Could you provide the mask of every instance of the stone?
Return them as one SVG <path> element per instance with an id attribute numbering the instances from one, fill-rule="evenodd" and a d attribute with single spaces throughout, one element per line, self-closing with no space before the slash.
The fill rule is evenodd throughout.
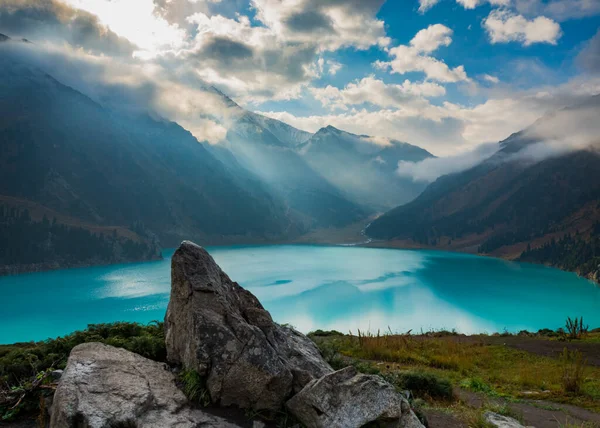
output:
<path id="1" fill-rule="evenodd" d="M 165 329 L 168 360 L 185 368 L 195 370 L 206 379 L 206 383 L 212 402 L 221 406 L 235 405 L 244 408 L 279 410 L 292 394 L 299 391 L 309 382 L 333 371 L 320 354 L 315 344 L 305 336 L 292 328 L 276 324 L 254 295 L 231 280 L 220 268 L 206 250 L 192 242 L 184 241 L 172 256 L 172 285 L 170 299 L 165 320 Z"/>
<path id="2" fill-rule="evenodd" d="M 308 428 L 357 428 L 369 423 L 375 422 L 381 427 L 392 428 L 424 428 L 410 407 L 409 403 L 397 392 L 393 386 L 378 376 L 373 375 L 359 374 L 354 367 L 347 367 L 312 381 L 301 391 L 289 400 L 286 404 L 287 409 L 302 423 Z"/>
<path id="3" fill-rule="evenodd" d="M 87 343 L 76 346 L 72 351 L 54 396 L 51 413 L 50 428 L 109 428 L 120 427 L 143 428 L 156 428 L 175 427 L 179 428 L 212 427 L 234 428 L 238 427 L 224 419 L 207 414 L 201 410 L 189 407 L 185 396 L 176 386 L 174 375 L 163 364 L 149 360 L 126 350 L 98 343 Z"/>
<path id="4" fill-rule="evenodd" d="M 53 381 L 59 381 L 63 374 L 63 370 L 57 369 L 59 370 L 53 370 L 50 374 Z"/>
<path id="5" fill-rule="evenodd" d="M 495 413 L 495 412 L 488 411 L 484 413 L 484 419 L 490 424 L 495 427 L 500 428 L 526 428 L 520 422 L 513 418 Z"/>

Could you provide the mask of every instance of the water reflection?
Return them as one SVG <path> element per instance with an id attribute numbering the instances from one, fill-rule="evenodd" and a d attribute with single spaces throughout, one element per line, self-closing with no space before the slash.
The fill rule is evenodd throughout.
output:
<path id="1" fill-rule="evenodd" d="M 406 332 L 445 328 L 467 333 L 560 327 L 567 316 L 583 316 L 592 327 L 600 327 L 600 289 L 573 274 L 533 265 L 511 263 L 493 259 L 441 252 L 370 249 L 350 247 L 294 246 L 265 246 L 261 247 L 225 247 L 208 249 L 230 277 L 254 293 L 278 322 L 291 324 L 305 332 L 316 329 L 358 330 Z M 0 278 L 0 343 L 28 340 L 38 340 L 65 334 L 89 324 L 122 320 L 144 322 L 163 319 L 170 292 L 170 252 L 164 260 L 156 262 L 60 271 Z"/>

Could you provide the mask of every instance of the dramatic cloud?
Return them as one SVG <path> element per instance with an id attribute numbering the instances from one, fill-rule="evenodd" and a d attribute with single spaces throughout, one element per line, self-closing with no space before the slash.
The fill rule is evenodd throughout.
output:
<path id="1" fill-rule="evenodd" d="M 483 22 L 484 27 L 489 35 L 491 43 L 499 43 L 518 42 L 526 46 L 537 43 L 547 43 L 555 45 L 562 34 L 560 25 L 551 19 L 541 16 L 529 21 L 525 16 L 515 14 L 507 10 L 501 9 L 497 10 L 493 10 Z"/>
<path id="2" fill-rule="evenodd" d="M 383 21 L 378 19 L 376 15 L 385 0 L 332 0 L 325 2 L 318 0 L 252 0 L 252 7 L 257 11 L 257 19 L 274 33 L 281 40 L 297 43 L 310 43 L 316 45 L 319 50 L 336 50 L 342 47 L 352 46 L 361 49 L 366 49 L 374 45 L 386 45 L 389 41 L 386 36 Z"/>
<path id="3" fill-rule="evenodd" d="M 55 0 L 3 0 L 0 4 L 0 31 L 12 36 L 47 42 L 67 43 L 75 47 L 99 54 L 131 56 L 137 48 L 131 41 L 119 36 L 102 24 L 96 16 L 88 12 L 76 9 Z"/>
<path id="4" fill-rule="evenodd" d="M 445 63 L 429 55 L 441 47 L 450 45 L 452 41 L 452 30 L 445 26 L 440 24 L 435 24 L 418 32 L 408 45 L 401 45 L 391 48 L 388 53 L 393 58 L 390 62 L 378 61 L 373 64 L 377 69 L 384 70 L 390 69 L 391 73 L 404 74 L 410 72 L 423 72 L 428 79 L 435 80 L 440 82 L 449 83 L 469 80 L 463 66 L 459 66 L 453 69 L 449 68 Z"/>
<path id="5" fill-rule="evenodd" d="M 318 54 L 350 46 L 359 49 L 365 49 L 375 45 L 384 45 L 389 42 L 385 36 L 384 23 L 375 17 L 383 1 L 346 1 L 336 0 L 325 3 L 313 0 L 253 0 L 251 4 L 260 26 L 242 14 L 233 18 L 199 12 L 187 17 L 187 22 L 196 26 L 193 46 L 179 54 L 180 59 L 196 69 L 197 73 L 205 80 L 222 87 L 245 103 L 257 103 L 269 99 L 284 100 L 297 98 L 310 81 L 326 73 L 333 76 L 340 70 L 341 64 L 333 60 L 324 61 Z"/>
<path id="6" fill-rule="evenodd" d="M 332 86 L 328 86 L 324 88 L 311 88 L 310 90 L 314 97 L 321 102 L 323 106 L 335 109 L 347 110 L 351 106 L 367 103 L 377 106 L 384 107 L 402 107 L 408 104 L 420 103 L 424 98 L 444 96 L 446 92 L 443 86 L 429 82 L 413 83 L 406 79 L 402 84 L 387 84 L 373 76 L 369 76 L 352 83 L 341 89 Z"/>
<path id="7" fill-rule="evenodd" d="M 86 11 L 98 17 L 101 23 L 109 28 L 118 35 L 127 39 L 139 47 L 138 55 L 142 57 L 152 57 L 164 51 L 182 48 L 186 42 L 186 32 L 176 25 L 171 24 L 155 12 L 155 5 L 152 0 L 64 0 L 65 2 L 78 9 Z M 27 2 L 32 0 L 20 0 Z"/>
<path id="8" fill-rule="evenodd" d="M 340 114 L 334 114 L 319 116 L 298 116 L 285 112 L 262 112 L 266 115 L 281 120 L 299 128 L 313 132 L 329 124 L 352 133 L 374 135 L 416 144 L 437 155 L 444 156 L 459 152 L 469 151 L 480 144 L 497 142 L 505 139 L 512 134 L 528 127 L 540 117 L 553 110 L 580 103 L 594 94 L 600 94 L 600 79 L 576 79 L 556 87 L 542 87 L 520 92 L 497 92 L 495 96 L 480 104 L 469 107 L 446 102 L 439 106 L 426 103 L 419 105 L 410 105 L 395 109 L 388 108 L 375 111 L 352 109 Z"/>

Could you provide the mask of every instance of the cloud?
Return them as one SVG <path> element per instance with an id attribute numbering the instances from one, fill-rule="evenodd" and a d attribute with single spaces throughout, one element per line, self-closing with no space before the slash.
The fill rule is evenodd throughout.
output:
<path id="1" fill-rule="evenodd" d="M 593 95 L 600 94 L 600 77 L 595 79 L 583 78 L 575 78 L 560 86 L 543 86 L 517 92 L 504 89 L 494 91 L 492 96 L 486 101 L 472 106 L 466 106 L 446 102 L 439 106 L 427 102 L 406 104 L 398 108 L 386 108 L 376 111 L 370 111 L 366 109 L 352 109 L 336 114 L 305 116 L 297 116 L 287 112 L 261 112 L 265 115 L 285 122 L 302 129 L 313 132 L 324 126 L 331 125 L 349 132 L 385 137 L 418 145 L 437 155 L 443 156 L 462 151 L 468 151 L 481 144 L 497 142 L 505 139 L 512 134 L 528 127 L 547 112 L 567 106 L 579 103 Z"/>
<path id="2" fill-rule="evenodd" d="M 325 52 L 351 46 L 360 50 L 386 42 L 384 24 L 375 16 L 383 1 L 334 0 L 325 3 L 314 0 L 252 0 L 251 5 L 256 14 L 254 22 L 244 15 L 238 15 L 234 18 L 198 12 L 187 18 L 187 22 L 194 25 L 196 34 L 191 47 L 178 53 L 178 58 L 192 68 L 205 80 L 220 87 L 245 103 L 259 103 L 268 99 L 287 100 L 299 97 L 310 81 L 326 72 L 334 76 L 341 68 L 341 64 L 332 60 L 325 61 L 321 56 Z"/>
<path id="3" fill-rule="evenodd" d="M 441 47 L 450 45 L 452 41 L 452 30 L 445 26 L 440 24 L 434 24 L 425 29 L 419 31 L 408 45 L 400 45 L 389 49 L 388 53 L 392 58 L 390 62 L 377 61 L 372 65 L 379 70 L 390 70 L 392 73 L 403 74 L 410 72 L 423 72 L 428 79 L 434 80 L 445 83 L 449 83 L 469 80 L 467 75 L 462 65 L 451 69 L 443 62 L 429 55 Z"/>
<path id="4" fill-rule="evenodd" d="M 54 77 L 59 81 L 85 94 L 101 104 L 126 114 L 148 114 L 175 121 L 191 132 L 199 141 L 218 142 L 223 138 L 227 128 L 241 111 L 237 106 L 229 104 L 224 97 L 193 75 L 184 75 L 175 70 L 161 67 L 155 63 L 151 68 L 148 63 L 131 58 L 129 61 L 115 61 L 112 57 L 94 55 L 68 46 L 45 46 L 13 42 L 0 44 L 0 55 L 6 60 L 18 61 L 40 69 Z"/>
<path id="5" fill-rule="evenodd" d="M 486 81 L 493 84 L 498 84 L 500 81 L 498 77 L 487 74 L 485 74 L 482 76 L 485 81 Z"/>
<path id="6" fill-rule="evenodd" d="M 366 49 L 374 45 L 387 43 L 384 22 L 375 16 L 383 4 L 385 0 L 332 0 L 325 2 L 318 0 L 252 0 L 251 4 L 256 12 L 256 19 L 273 32 L 278 39 L 292 43 L 310 43 L 316 45 L 319 51 L 331 51 L 350 46 L 360 49 Z"/>
<path id="7" fill-rule="evenodd" d="M 333 60 L 327 60 L 328 72 L 329 75 L 336 75 L 338 71 L 342 69 L 343 65 L 343 64 Z"/>
<path id="8" fill-rule="evenodd" d="M 12 36 L 47 42 L 67 43 L 75 47 L 99 54 L 105 54 L 115 56 L 131 56 L 138 47 L 126 39 L 119 36 L 101 23 L 96 16 L 88 12 L 76 9 L 65 4 L 54 0 L 3 0 L 0 4 L 0 31 Z"/>
<path id="9" fill-rule="evenodd" d="M 510 4 L 511 0 L 455 0 L 466 9 L 474 9 L 480 5 L 486 2 L 494 6 L 506 6 Z"/>
<path id="10" fill-rule="evenodd" d="M 522 14 L 538 16 L 541 15 L 548 16 L 560 22 L 572 19 L 578 19 L 598 15 L 600 14 L 600 3 L 596 0 L 514 0 L 517 11 Z"/>
<path id="11" fill-rule="evenodd" d="M 340 63 L 329 59 L 319 66 L 318 61 L 329 52 L 348 47 L 362 49 L 389 44 L 383 21 L 376 16 L 384 0 L 333 0 L 325 3 L 317 0 L 252 0 L 246 5 L 247 15 L 236 13 L 244 8 L 240 1 L 188 0 L 64 0 L 69 5 L 53 0 L 7 0 L 0 3 L 0 23 L 9 35 L 29 38 L 36 42 L 65 43 L 100 55 L 134 57 L 147 61 L 147 66 L 168 68 L 178 74 L 196 74 L 207 83 L 217 86 L 244 104 L 254 104 L 269 100 L 287 100 L 299 97 L 312 80 L 326 73 L 333 76 L 342 68 Z"/>
<path id="12" fill-rule="evenodd" d="M 414 83 L 406 80 L 401 84 L 387 84 L 373 76 L 369 76 L 355 82 L 350 83 L 341 89 L 332 86 L 328 86 L 324 88 L 311 88 L 310 91 L 315 98 L 320 101 L 323 106 L 335 109 L 348 110 L 350 106 L 359 105 L 366 103 L 382 107 L 401 107 L 413 103 L 420 103 L 424 98 L 444 96 L 446 92 L 444 87 L 432 82 Z"/>
<path id="13" fill-rule="evenodd" d="M 419 0 L 419 12 L 424 13 L 430 9 L 437 4 L 441 0 Z"/>
<path id="14" fill-rule="evenodd" d="M 505 9 L 498 9 L 490 12 L 487 18 L 483 21 L 483 25 L 487 32 L 492 44 L 499 43 L 518 42 L 526 46 L 538 43 L 545 43 L 556 45 L 558 40 L 563 35 L 559 24 L 551 19 L 542 16 L 529 20 L 523 16 L 515 14 Z"/>
<path id="15" fill-rule="evenodd" d="M 413 38 L 410 42 L 410 45 L 420 53 L 430 53 L 435 51 L 442 46 L 449 46 L 452 41 L 451 37 L 453 33 L 451 29 L 441 24 L 434 24 L 425 29 L 420 30 Z"/>
<path id="16" fill-rule="evenodd" d="M 428 158 L 419 162 L 413 162 L 399 161 L 398 166 L 397 173 L 400 177 L 409 178 L 416 182 L 432 182 L 441 176 L 458 172 L 469 169 L 485 160 L 498 151 L 499 147 L 498 143 L 482 144 L 471 151 L 451 156 L 434 158 Z"/>
<path id="17" fill-rule="evenodd" d="M 594 36 L 586 43 L 584 48 L 578 55 L 576 60 L 579 65 L 586 71 L 592 73 L 600 73 L 600 29 Z"/>
<path id="18" fill-rule="evenodd" d="M 153 57 L 165 51 L 183 48 L 187 40 L 187 32 L 176 24 L 172 24 L 155 12 L 156 6 L 152 0 L 62 0 L 75 8 L 86 11 L 96 16 L 101 23 L 120 36 L 126 38 L 138 47 L 137 55 L 144 58 Z"/>
<path id="19" fill-rule="evenodd" d="M 492 5 L 497 6 L 506 6 L 510 4 L 511 0 L 456 0 L 457 3 L 461 5 L 466 9 L 473 9 L 486 2 Z M 439 3 L 440 0 L 419 0 L 420 5 L 419 10 L 423 14 L 434 6 Z"/>
<path id="20" fill-rule="evenodd" d="M 600 150 L 600 111 L 600 94 L 584 101 L 580 104 L 553 112 L 539 120 L 524 132 L 524 138 L 535 142 L 509 158 L 534 162 L 538 162 L 547 158 L 561 155 L 569 152 L 588 149 Z"/>

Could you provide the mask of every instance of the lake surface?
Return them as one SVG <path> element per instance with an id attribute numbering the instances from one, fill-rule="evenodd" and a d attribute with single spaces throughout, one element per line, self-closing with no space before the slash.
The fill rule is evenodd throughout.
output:
<path id="1" fill-rule="evenodd" d="M 320 328 L 355 332 L 358 328 L 375 332 L 379 329 L 400 332 L 436 329 L 454 329 L 466 333 L 530 330 L 561 327 L 567 316 L 582 316 L 591 327 L 600 327 L 600 287 L 573 274 L 541 266 L 508 262 L 496 259 L 444 252 L 300 245 L 213 247 L 208 250 L 228 275 L 255 294 L 278 322 L 289 323 L 304 332 Z M 147 322 L 164 318 L 170 290 L 170 251 L 165 251 L 163 261 L 46 272 L 0 278 L 0 343 L 47 339 L 85 328 L 87 324 L 116 321 Z"/>

